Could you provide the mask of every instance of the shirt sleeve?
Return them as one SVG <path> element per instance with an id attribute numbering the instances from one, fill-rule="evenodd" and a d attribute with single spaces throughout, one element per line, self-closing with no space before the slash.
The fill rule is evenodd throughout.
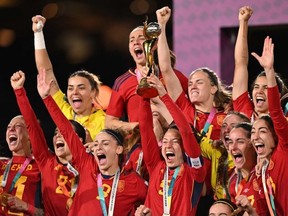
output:
<path id="1" fill-rule="evenodd" d="M 143 153 L 143 155 L 149 174 L 151 174 L 159 161 L 161 160 L 161 155 L 155 135 L 153 129 L 153 122 L 151 108 L 149 99 L 145 99 L 141 97 L 140 102 L 139 110 L 140 110 L 141 115 L 139 115 L 139 125 L 141 137 L 141 142 Z"/>
<path id="2" fill-rule="evenodd" d="M 197 181 L 203 181 L 205 177 L 205 169 L 202 164 L 201 155 L 201 151 L 198 143 L 190 126 L 183 113 L 180 109 L 172 100 L 168 94 L 165 94 L 161 99 L 165 104 L 178 128 L 182 138 L 183 147 L 185 152 L 188 157 L 188 161 L 187 162 L 193 169 L 194 176 Z"/>
<path id="3" fill-rule="evenodd" d="M 184 92 L 184 90 L 179 96 L 175 102 L 183 112 L 188 121 L 191 123 L 194 121 L 195 112 L 195 108 L 191 102 L 189 100 Z"/>
<path id="4" fill-rule="evenodd" d="M 287 143 L 288 137 L 288 132 L 287 134 L 288 128 L 288 123 L 281 107 L 280 101 L 280 97 L 277 85 L 276 87 L 268 88 L 268 94 L 269 112 L 271 117 L 273 121 L 275 131 L 278 137 L 278 148 L 288 151 L 288 141 Z"/>
<path id="5" fill-rule="evenodd" d="M 109 115 L 114 116 L 119 118 L 122 117 L 124 108 L 124 100 L 120 93 L 117 91 L 113 90 L 111 96 L 110 101 L 108 107 L 106 111 L 106 114 Z"/>
<path id="6" fill-rule="evenodd" d="M 27 126 L 27 128 L 32 147 L 34 157 L 38 164 L 40 169 L 45 166 L 47 160 L 50 155 L 44 133 L 33 110 L 31 106 L 25 90 L 24 88 L 20 88 L 22 89 L 18 89 L 14 90 L 18 105 Z"/>
<path id="7" fill-rule="evenodd" d="M 233 101 L 233 107 L 235 111 L 243 113 L 249 118 L 251 118 L 253 114 L 254 110 L 254 106 L 252 100 L 250 99 L 248 91 L 244 92 L 244 93 L 234 100 Z"/>
<path id="8" fill-rule="evenodd" d="M 68 145 L 73 156 L 73 162 L 79 167 L 81 168 L 78 169 L 82 169 L 86 168 L 80 166 L 88 163 L 85 162 L 92 157 L 90 155 L 86 153 L 86 150 L 78 136 L 73 129 L 71 124 L 61 111 L 51 96 L 50 95 L 44 99 L 43 100 L 46 107 L 51 117 L 63 136 Z"/>

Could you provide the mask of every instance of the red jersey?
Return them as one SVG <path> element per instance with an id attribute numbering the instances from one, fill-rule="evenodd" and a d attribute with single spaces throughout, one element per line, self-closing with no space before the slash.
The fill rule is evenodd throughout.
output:
<path id="1" fill-rule="evenodd" d="M 36 207 L 37 208 L 41 208 L 42 203 L 41 200 L 41 194 L 40 181 L 41 183 L 40 173 L 37 165 L 34 159 L 31 160 L 19 177 L 11 191 L 10 192 L 10 188 L 15 177 L 19 170 L 21 170 L 22 163 L 26 163 L 27 157 L 23 156 L 13 156 L 11 165 L 9 170 L 8 175 L 7 181 L 3 191 L 14 196 L 16 196 L 20 199 Z M 26 213 L 18 213 L 10 211 L 2 206 L 0 209 L 0 215 L 30 215 Z M 0 183 L 3 179 L 3 175 L 8 164 L 1 166 L 0 173 Z"/>
<path id="2" fill-rule="evenodd" d="M 97 181 L 99 171 L 97 163 L 94 157 L 86 153 L 86 150 L 79 138 L 72 128 L 70 123 L 63 114 L 51 96 L 49 96 L 43 100 L 52 118 L 67 142 L 74 159 L 74 163 L 79 173 L 80 179 L 78 188 L 70 210 L 68 215 L 103 215 L 101 205 L 99 199 Z M 142 178 L 134 172 L 126 172 L 125 170 L 121 172 L 116 194 L 114 210 L 114 215 L 128 215 L 134 213 L 136 205 L 144 202 L 146 196 L 147 188 Z M 108 209 L 111 191 L 114 176 L 107 179 L 101 176 L 103 183 L 103 188 L 106 206 L 106 209 Z"/>
<path id="3" fill-rule="evenodd" d="M 138 122 L 139 114 L 139 106 L 135 106 L 140 103 L 140 96 L 136 94 L 136 89 L 138 85 L 138 81 L 135 74 L 133 70 L 129 70 L 123 74 L 116 79 L 114 83 L 109 105 L 106 112 L 109 115 L 117 117 L 127 116 L 129 122 Z M 180 72 L 176 70 L 174 70 L 177 76 L 181 83 L 183 90 L 187 93 L 188 85 L 188 81 L 187 77 Z M 160 72 L 160 80 L 162 76 Z"/>
<path id="4" fill-rule="evenodd" d="M 165 104 L 167 108 L 170 112 L 175 122 L 179 129 L 181 135 L 184 148 L 188 163 L 192 162 L 191 166 L 184 162 L 180 167 L 179 175 L 176 178 L 173 190 L 170 211 L 170 215 L 195 215 L 204 179 L 206 173 L 204 167 L 200 164 L 193 166 L 193 159 L 199 158 L 201 155 L 200 148 L 185 117 L 176 105 L 166 93 L 161 99 Z M 149 101 L 142 98 L 140 105 L 141 114 L 139 118 L 139 123 L 141 135 L 143 152 L 144 152 L 144 157 L 150 176 L 148 192 L 145 205 L 149 207 L 154 215 L 163 215 L 163 186 L 164 172 L 166 169 L 166 164 L 161 155 L 156 138 L 153 131 L 153 123 L 151 110 Z M 174 170 L 170 170 L 168 174 L 168 182 L 170 183 Z"/>
<path id="5" fill-rule="evenodd" d="M 209 115 L 209 113 L 204 113 L 195 109 L 195 106 L 189 101 L 184 92 L 182 92 L 178 98 L 177 97 L 176 103 L 180 108 L 183 112 L 187 119 L 189 123 L 193 124 L 196 129 L 200 132 L 204 127 Z M 226 115 L 227 114 L 223 111 L 219 111 L 221 112 L 216 112 L 210 126 L 206 136 L 208 139 L 217 140 L 220 138 L 220 134 L 222 123 Z"/>
<path id="6" fill-rule="evenodd" d="M 244 93 L 234 100 L 233 101 L 233 107 L 235 111 L 240 112 L 244 114 L 249 118 L 253 120 L 255 119 L 254 112 L 254 106 L 253 102 L 250 97 L 248 91 L 244 92 Z"/>
<path id="7" fill-rule="evenodd" d="M 232 174 L 229 180 L 229 192 L 231 197 L 231 201 L 235 203 L 235 197 L 241 195 L 246 195 L 251 204 L 255 209 L 259 216 L 268 216 L 270 215 L 266 201 L 262 183 L 261 178 L 260 176 L 257 180 L 257 178 L 254 168 L 247 179 L 242 179 L 238 185 L 236 187 L 237 177 L 237 173 L 235 172 Z M 237 187 L 237 191 L 236 193 L 236 189 Z"/>
<path id="8" fill-rule="evenodd" d="M 57 160 L 57 156 L 49 151 L 43 131 L 37 120 L 37 118 L 34 112 L 26 95 L 26 92 L 24 88 L 14 90 L 16 96 L 17 102 L 20 110 L 23 116 L 28 129 L 29 137 L 31 141 L 32 148 L 35 159 L 38 165 L 41 172 L 42 178 L 41 184 L 42 188 L 43 201 L 45 209 L 45 214 L 50 216 L 55 215 L 68 215 L 68 212 L 66 208 L 66 202 L 70 195 L 71 187 L 71 183 L 75 180 L 74 176 L 67 168 L 67 166 L 60 164 Z"/>
<path id="9" fill-rule="evenodd" d="M 277 215 L 288 215 L 288 188 L 286 187 L 288 180 L 288 172 L 287 174 L 288 166 L 288 132 L 287 134 L 288 128 L 288 123 L 283 113 L 280 103 L 278 87 L 276 86 L 272 88 L 268 88 L 268 92 L 269 112 L 271 117 L 273 121 L 275 131 L 278 137 L 278 142 L 277 146 L 271 156 L 269 165 L 266 172 L 266 178 L 271 184 L 273 189 L 274 195 L 274 200 L 276 208 Z"/>
<path id="10" fill-rule="evenodd" d="M 130 169 L 134 170 L 142 177 L 148 182 L 149 180 L 149 174 L 144 160 L 142 148 L 139 142 L 132 147 L 132 149 L 127 153 L 126 158 L 125 169 L 130 170 Z"/>
<path id="11" fill-rule="evenodd" d="M 208 118 L 210 113 L 204 113 L 195 109 L 195 106 L 189 101 L 184 92 L 182 92 L 176 101 L 177 106 L 178 105 L 185 115 L 188 121 L 192 124 L 193 124 L 197 131 L 201 132 Z M 209 139 L 216 140 L 220 139 L 220 135 L 222 123 L 227 113 L 223 112 L 216 112 L 205 136 Z M 207 171 L 207 175 L 205 181 L 205 182 L 207 189 L 206 195 L 212 195 L 213 193 L 212 187 L 211 184 L 211 161 L 205 158 L 205 162 L 204 164 L 205 168 Z"/>

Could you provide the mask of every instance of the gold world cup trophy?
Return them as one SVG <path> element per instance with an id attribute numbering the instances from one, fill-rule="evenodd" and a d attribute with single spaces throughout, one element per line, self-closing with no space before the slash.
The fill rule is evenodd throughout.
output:
<path id="1" fill-rule="evenodd" d="M 146 17 L 146 21 L 144 23 L 143 34 L 146 39 L 143 43 L 143 47 L 146 59 L 146 67 L 148 71 L 147 75 L 141 79 L 136 91 L 138 95 L 139 95 L 145 98 L 152 98 L 158 96 L 158 92 L 156 88 L 150 86 L 150 85 L 147 80 L 147 77 L 151 75 L 151 73 L 155 73 L 154 52 L 156 48 L 156 43 L 161 32 L 161 30 L 160 25 L 156 22 L 152 22 L 148 24 L 147 25 L 148 17 Z"/>

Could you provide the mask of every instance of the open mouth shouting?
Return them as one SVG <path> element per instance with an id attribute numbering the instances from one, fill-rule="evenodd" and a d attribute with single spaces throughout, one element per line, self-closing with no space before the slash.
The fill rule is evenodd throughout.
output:
<path id="1" fill-rule="evenodd" d="M 266 100 L 263 96 L 256 96 L 256 106 L 260 106 L 259 107 L 264 105 L 264 104 Z"/>
<path id="2" fill-rule="evenodd" d="M 62 148 L 64 148 L 64 142 L 60 140 L 58 141 L 57 141 L 55 146 L 56 148 L 56 150 L 58 150 Z"/>
<path id="3" fill-rule="evenodd" d="M 167 151 L 166 154 L 167 162 L 172 162 L 172 161 L 175 157 L 175 153 L 170 151 Z"/>
<path id="4" fill-rule="evenodd" d="M 264 154 L 265 145 L 262 143 L 255 143 L 255 145 L 254 143 L 257 154 L 258 155 Z"/>
<path id="5" fill-rule="evenodd" d="M 78 107 L 79 109 L 82 104 L 82 99 L 81 99 L 78 97 L 73 97 L 72 100 L 73 106 L 77 109 Z"/>
<path id="6" fill-rule="evenodd" d="M 102 153 L 98 153 L 97 156 L 99 163 L 99 165 L 104 165 L 106 163 L 107 159 L 106 160 L 106 155 Z"/>
<path id="7" fill-rule="evenodd" d="M 13 134 L 9 136 L 9 145 L 11 146 L 15 146 L 17 143 L 18 137 L 14 134 Z"/>
<path id="8" fill-rule="evenodd" d="M 134 50 L 134 52 L 137 58 L 141 58 L 143 55 L 143 51 L 140 47 L 136 47 Z"/>

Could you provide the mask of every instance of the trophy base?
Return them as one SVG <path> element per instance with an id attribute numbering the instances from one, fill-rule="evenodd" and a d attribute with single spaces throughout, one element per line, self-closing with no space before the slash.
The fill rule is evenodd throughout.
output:
<path id="1" fill-rule="evenodd" d="M 158 92 L 157 89 L 150 86 L 144 86 L 142 87 L 138 87 L 136 93 L 141 96 L 145 98 L 153 98 L 157 96 L 158 96 Z"/>

